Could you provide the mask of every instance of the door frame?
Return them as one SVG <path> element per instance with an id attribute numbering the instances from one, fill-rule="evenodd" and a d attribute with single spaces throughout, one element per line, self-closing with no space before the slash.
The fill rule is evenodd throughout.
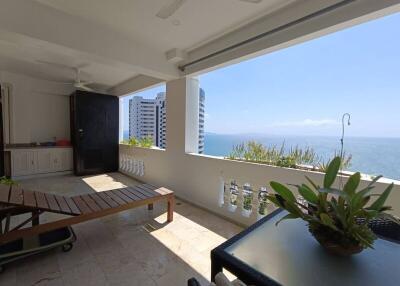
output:
<path id="1" fill-rule="evenodd" d="M 0 86 L 0 177 L 4 176 L 5 174 L 4 149 L 4 139 L 3 112 L 3 94 L 1 91 L 1 84 Z"/>

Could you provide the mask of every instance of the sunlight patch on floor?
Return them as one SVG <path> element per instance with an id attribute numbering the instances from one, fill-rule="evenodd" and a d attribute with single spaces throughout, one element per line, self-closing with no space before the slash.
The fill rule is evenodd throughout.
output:
<path id="1" fill-rule="evenodd" d="M 158 229 L 151 231 L 150 234 L 173 253 L 178 256 L 189 265 L 193 268 L 198 270 L 204 277 L 209 277 L 211 268 L 210 259 L 210 251 L 225 241 L 226 239 L 209 229 L 178 213 L 174 213 L 174 221 Z M 166 219 L 166 213 L 165 213 L 155 218 L 155 221 L 159 223 L 165 223 Z"/>
<path id="2" fill-rule="evenodd" d="M 112 177 L 106 174 L 101 174 L 103 175 L 96 175 L 82 178 L 82 182 L 83 181 L 96 192 L 101 192 L 116 189 L 126 188 L 128 186 L 116 180 Z"/>

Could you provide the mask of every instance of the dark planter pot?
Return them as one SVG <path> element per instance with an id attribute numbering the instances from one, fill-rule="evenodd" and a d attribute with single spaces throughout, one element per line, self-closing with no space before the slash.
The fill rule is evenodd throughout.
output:
<path id="1" fill-rule="evenodd" d="M 330 253 L 335 255 L 342 256 L 350 256 L 361 252 L 365 248 L 354 240 L 350 240 L 339 233 L 332 230 L 326 227 L 322 226 L 309 226 L 309 231 L 325 250 Z"/>

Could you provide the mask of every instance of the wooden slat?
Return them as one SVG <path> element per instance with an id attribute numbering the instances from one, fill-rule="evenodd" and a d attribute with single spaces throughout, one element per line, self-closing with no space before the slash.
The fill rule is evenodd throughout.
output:
<path id="1" fill-rule="evenodd" d="M 76 197 L 72 197 L 72 199 L 80 210 L 82 214 L 83 213 L 86 214 L 86 213 L 90 213 L 92 212 L 91 210 L 85 203 L 81 198 L 80 196 L 74 196 Z"/>
<path id="2" fill-rule="evenodd" d="M 71 210 L 68 205 L 67 202 L 66 202 L 64 197 L 62 196 L 55 195 L 55 198 L 62 212 L 67 213 L 71 213 Z"/>
<path id="3" fill-rule="evenodd" d="M 14 204 L 22 205 L 23 203 L 23 192 L 22 188 L 18 187 L 19 186 L 12 186 L 10 196 L 9 203 Z"/>
<path id="4" fill-rule="evenodd" d="M 117 207 L 115 207 L 97 212 L 92 212 L 84 214 L 78 216 L 70 217 L 58 220 L 45 223 L 29 228 L 25 228 L 13 231 L 6 234 L 0 235 L 0 243 L 11 241 L 22 237 L 31 236 L 63 227 L 102 217 L 141 206 L 150 204 L 157 201 L 161 199 L 165 199 L 168 204 L 168 212 L 167 221 L 172 221 L 173 216 L 174 197 L 172 193 L 171 195 L 163 196 L 162 198 L 158 197 L 154 197 L 150 199 L 144 200 L 135 201 L 128 204 L 126 203 Z M 72 198 L 78 202 L 80 200 L 83 204 L 83 200 L 79 196 Z M 107 194 L 103 194 L 107 196 Z"/>
<path id="5" fill-rule="evenodd" d="M 136 186 L 134 187 L 129 187 L 128 189 L 137 196 L 141 198 L 141 199 L 145 199 L 149 198 L 149 196 L 142 193 L 144 192 L 142 191 Z"/>
<path id="6" fill-rule="evenodd" d="M 116 195 L 111 191 L 106 191 L 102 193 L 107 195 L 112 199 L 119 205 L 123 205 L 127 203 L 126 202 L 120 198 L 120 197 Z"/>
<path id="7" fill-rule="evenodd" d="M 107 209 L 112 207 L 103 199 L 96 193 L 92 193 L 94 194 L 89 194 L 90 197 L 95 201 L 98 206 L 100 206 L 101 209 Z"/>
<path id="8" fill-rule="evenodd" d="M 56 212 L 61 210 L 56 200 L 54 195 L 49 193 L 47 193 L 45 194 L 49 207 L 49 209 L 52 210 L 56 211 Z"/>
<path id="9" fill-rule="evenodd" d="M 72 199 L 68 197 L 64 197 L 65 200 L 71 210 L 71 211 L 73 214 L 77 214 L 77 215 L 81 214 L 81 212 Z"/>
<path id="10" fill-rule="evenodd" d="M 97 212 L 95 211 L 100 211 L 101 209 L 89 195 L 82 195 L 81 197 L 90 208 L 92 211 Z"/>
<path id="11" fill-rule="evenodd" d="M 104 192 L 98 192 L 97 195 L 102 198 L 105 202 L 112 207 L 117 207 L 120 205 L 111 198 Z"/>
<path id="12" fill-rule="evenodd" d="M 132 199 L 126 195 L 118 189 L 115 190 L 112 190 L 112 192 L 118 196 L 127 203 L 129 203 L 136 200 Z"/>
<path id="13" fill-rule="evenodd" d="M 37 207 L 45 209 L 49 209 L 49 207 L 46 199 L 44 193 L 39 192 L 35 192 L 36 201 L 37 205 Z"/>
<path id="14" fill-rule="evenodd" d="M 26 190 L 23 190 L 24 200 L 23 204 L 26 206 L 31 207 L 37 207 L 36 200 L 34 192 Z"/>
<path id="15" fill-rule="evenodd" d="M 148 189 L 142 185 L 138 185 L 136 186 L 135 186 L 141 193 L 149 197 L 159 196 L 160 194 L 154 191 Z"/>
<path id="16" fill-rule="evenodd" d="M 10 186 L 6 185 L 0 184 L 0 202 L 8 202 L 9 198 L 9 196 Z"/>
<path id="17" fill-rule="evenodd" d="M 119 189 L 119 190 L 132 199 L 136 201 L 139 200 L 143 199 L 139 196 L 138 197 L 136 193 L 135 195 L 135 192 L 130 191 L 129 188 L 125 188 L 123 189 Z"/>

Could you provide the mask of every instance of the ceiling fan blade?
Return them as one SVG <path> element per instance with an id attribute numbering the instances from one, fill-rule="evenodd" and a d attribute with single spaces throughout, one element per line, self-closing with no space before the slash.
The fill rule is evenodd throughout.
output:
<path id="1" fill-rule="evenodd" d="M 156 16 L 162 19 L 166 19 L 168 18 L 176 12 L 186 1 L 187 0 L 173 0 L 175 1 L 170 4 L 165 6 L 160 9 Z"/>
<path id="2" fill-rule="evenodd" d="M 81 89 L 87 91 L 93 92 L 94 90 L 86 86 L 86 84 L 89 84 L 87 83 L 80 83 L 76 84 L 73 86 L 79 89 Z"/>
<path id="3" fill-rule="evenodd" d="M 36 62 L 43 64 L 52 66 L 65 69 L 73 70 L 75 68 L 73 67 L 62 64 L 51 62 L 43 60 L 36 60 Z"/>
<path id="4" fill-rule="evenodd" d="M 33 90 L 34 93 L 49 95 L 64 96 L 68 96 L 71 94 L 55 93 L 49 92 L 37 90 Z"/>

